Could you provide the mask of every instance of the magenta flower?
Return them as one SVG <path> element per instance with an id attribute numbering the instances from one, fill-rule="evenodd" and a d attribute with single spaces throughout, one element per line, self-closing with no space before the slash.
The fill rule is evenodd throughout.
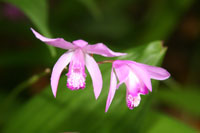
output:
<path id="1" fill-rule="evenodd" d="M 111 51 L 110 49 L 103 44 L 102 43 L 98 43 L 94 45 L 89 45 L 86 41 L 82 40 L 78 40 L 74 41 L 71 43 L 66 41 L 62 38 L 50 39 L 45 37 L 41 35 L 31 28 L 32 31 L 36 37 L 37 38 L 49 45 L 64 49 L 69 50 L 69 51 L 63 54 L 58 60 L 54 66 L 52 71 L 51 80 L 51 85 L 52 91 L 55 97 L 56 97 L 56 95 L 59 79 L 62 72 L 65 67 L 70 63 L 69 67 L 69 71 L 66 75 L 68 76 L 67 83 L 67 87 L 72 90 L 76 90 L 85 88 L 85 80 L 86 76 L 85 69 L 85 64 L 92 79 L 95 97 L 97 99 L 101 91 L 102 87 L 102 77 L 98 65 L 94 59 L 90 54 L 98 54 L 107 57 L 111 57 L 125 55 L 124 53 L 120 53 Z"/>
<path id="2" fill-rule="evenodd" d="M 164 80 L 170 77 L 170 74 L 164 69 L 160 67 L 151 66 L 139 63 L 133 61 L 121 60 L 117 60 L 113 62 L 111 74 L 110 88 L 107 100 L 105 112 L 107 112 L 108 109 L 110 105 L 115 94 L 116 89 L 123 83 L 125 83 L 126 87 L 126 103 L 129 109 L 133 109 L 133 108 L 138 106 L 141 100 L 140 95 L 144 95 L 148 93 L 148 89 L 150 91 L 152 91 L 151 78 L 153 79 L 160 80 Z M 119 84 L 117 86 L 117 77 L 116 79 L 117 76 L 119 80 Z"/>

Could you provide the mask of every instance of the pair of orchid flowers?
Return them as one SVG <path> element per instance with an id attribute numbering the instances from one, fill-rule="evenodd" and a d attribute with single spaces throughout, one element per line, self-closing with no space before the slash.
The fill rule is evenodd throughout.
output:
<path id="1" fill-rule="evenodd" d="M 47 44 L 56 47 L 69 50 L 63 54 L 58 60 L 54 66 L 52 71 L 51 78 L 51 86 L 54 97 L 56 97 L 59 79 L 62 72 L 65 67 L 69 64 L 69 70 L 67 74 L 67 87 L 71 90 L 85 89 L 85 77 L 86 79 L 85 65 L 91 77 L 93 85 L 96 100 L 99 96 L 102 89 L 102 76 L 98 64 L 90 54 L 97 54 L 102 56 L 109 57 L 122 56 L 127 54 L 125 53 L 114 52 L 107 47 L 107 46 L 102 43 L 98 43 L 93 45 L 89 45 L 87 41 L 81 40 L 77 40 L 72 42 L 68 42 L 61 38 L 50 39 L 43 36 L 31 28 L 32 31 L 37 38 Z M 109 93 L 108 95 L 105 112 L 107 112 L 115 94 L 116 89 L 124 82 L 126 86 L 126 103 L 129 109 L 133 109 L 139 105 L 141 99 L 140 95 L 144 95 L 151 91 L 152 91 L 151 79 L 162 80 L 169 78 L 170 74 L 164 68 L 158 67 L 148 65 L 127 60 L 114 60 L 116 61 L 111 61 L 112 65 L 110 85 Z M 117 79 L 118 78 L 119 82 L 117 85 Z"/>

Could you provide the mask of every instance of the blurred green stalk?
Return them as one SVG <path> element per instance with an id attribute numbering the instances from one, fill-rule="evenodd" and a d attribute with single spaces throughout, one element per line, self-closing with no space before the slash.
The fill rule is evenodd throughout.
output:
<path id="1" fill-rule="evenodd" d="M 34 75 L 27 80 L 18 85 L 16 88 L 14 88 L 2 104 L 1 107 L 2 108 L 0 112 L 1 116 L 2 115 L 12 106 L 12 104 L 19 94 L 23 91 L 28 87 L 34 84 L 35 83 L 41 78 L 50 73 L 50 69 L 48 68 L 46 69 L 45 70 L 45 71 L 39 74 Z"/>

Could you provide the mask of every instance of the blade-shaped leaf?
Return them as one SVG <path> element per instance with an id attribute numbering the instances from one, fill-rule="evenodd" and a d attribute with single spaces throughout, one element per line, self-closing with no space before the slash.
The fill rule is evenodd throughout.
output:
<path id="1" fill-rule="evenodd" d="M 159 99 L 159 101 L 163 102 L 168 105 L 168 106 L 173 107 L 177 109 L 180 109 L 185 112 L 188 112 L 195 116 L 200 116 L 200 106 L 198 106 L 199 104 L 200 99 L 199 94 L 200 94 L 199 87 L 191 86 L 181 86 L 181 88 L 174 86 L 177 89 L 175 90 L 163 89 L 159 90 L 157 95 L 156 95 Z"/>
<path id="2" fill-rule="evenodd" d="M 51 37 L 50 30 L 49 32 L 48 25 L 48 9 L 47 0 L 4 0 L 2 1 L 8 2 L 16 6 L 17 7 L 26 14 L 27 17 L 32 21 L 42 34 L 48 37 Z M 54 55 L 55 57 L 56 53 L 55 48 L 51 46 L 48 46 L 49 49 L 53 57 Z"/>
<path id="3" fill-rule="evenodd" d="M 166 133 L 172 132 L 181 133 L 195 133 L 198 131 L 190 127 L 183 123 L 179 122 L 179 121 L 174 119 L 169 116 L 162 114 L 156 113 L 158 114 L 154 114 L 154 121 L 156 121 L 155 125 L 149 130 L 148 129 L 148 133 L 161 133 L 159 132 Z"/>

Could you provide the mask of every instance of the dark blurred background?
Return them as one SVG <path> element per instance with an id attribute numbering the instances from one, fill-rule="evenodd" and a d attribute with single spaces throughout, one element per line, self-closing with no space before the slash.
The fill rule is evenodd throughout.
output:
<path id="1" fill-rule="evenodd" d="M 199 88 L 200 78 L 199 79 L 200 71 L 200 0 L 84 0 L 48 0 L 46 14 L 48 29 L 51 34 L 45 35 L 51 37 L 61 37 L 68 41 L 72 41 L 78 39 L 82 39 L 86 40 L 91 44 L 102 42 L 117 51 L 124 51 L 130 48 L 140 46 L 156 40 L 163 40 L 163 45 L 168 48 L 161 67 L 166 68 L 171 74 L 171 79 L 161 83 L 161 93 L 167 94 L 169 90 L 173 91 L 178 89 L 180 92 L 184 92 L 184 96 L 179 99 L 196 101 L 190 104 L 197 107 L 191 107 L 192 111 L 182 108 L 178 108 L 174 105 L 168 102 L 169 97 L 161 97 L 159 101 L 153 106 L 158 110 L 165 113 L 179 121 L 195 129 L 200 130 L 200 111 L 199 102 L 200 92 Z M 30 13 L 27 14 L 22 5 L 21 7 L 14 0 L 0 1 L 0 39 L 1 43 L 0 54 L 0 84 L 1 102 L 19 85 L 34 75 L 43 72 L 47 68 L 52 68 L 58 58 L 64 51 L 56 48 L 57 53 L 56 57 L 52 57 L 47 47 L 35 38 L 29 28 L 32 27 L 44 34 L 38 27 L 37 23 L 34 18 L 30 18 Z M 46 74 L 18 94 L 17 98 L 20 104 L 37 95 L 47 86 L 49 86 L 49 80 L 50 74 Z M 33 0 L 31 4 L 33 8 L 44 14 L 42 8 L 45 7 L 42 3 L 41 8 L 36 4 L 38 0 Z M 191 92 L 195 91 L 195 96 L 191 95 L 187 96 Z M 175 98 L 179 98 L 179 96 L 168 94 Z"/>

